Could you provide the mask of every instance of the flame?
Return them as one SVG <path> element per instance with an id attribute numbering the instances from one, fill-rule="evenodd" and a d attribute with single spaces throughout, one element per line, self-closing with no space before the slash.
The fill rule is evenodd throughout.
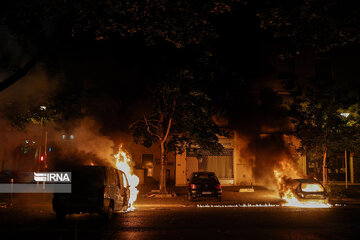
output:
<path id="1" fill-rule="evenodd" d="M 286 185 L 286 181 L 297 178 L 301 177 L 295 169 L 294 166 L 287 162 L 282 162 L 279 167 L 279 169 L 274 170 L 274 175 L 278 185 L 281 198 L 287 202 L 281 206 L 297 207 L 302 208 L 329 208 L 333 206 L 320 200 L 314 200 L 300 201 L 294 194 L 290 188 Z M 302 188 L 303 191 L 315 192 L 319 191 L 319 187 L 321 192 L 323 191 L 321 185 L 315 184 L 304 184 L 305 190 Z"/>
<path id="2" fill-rule="evenodd" d="M 122 150 L 122 146 L 120 146 L 119 149 L 118 153 L 114 155 L 116 168 L 124 172 L 128 180 L 130 193 L 129 204 L 129 208 L 130 210 L 134 210 L 133 203 L 136 201 L 139 190 L 135 187 L 137 187 L 139 183 L 139 179 L 135 174 L 134 176 L 132 168 L 130 164 L 131 163 L 131 159 L 128 154 L 124 151 Z"/>
<path id="3" fill-rule="evenodd" d="M 323 187 L 319 184 L 305 183 L 303 183 L 301 187 L 302 191 L 305 192 L 322 192 L 324 191 Z"/>

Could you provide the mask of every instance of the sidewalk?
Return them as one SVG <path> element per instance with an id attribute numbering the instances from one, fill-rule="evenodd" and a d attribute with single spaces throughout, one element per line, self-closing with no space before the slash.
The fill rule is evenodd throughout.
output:
<path id="1" fill-rule="evenodd" d="M 277 205 L 283 202 L 283 201 L 276 192 L 261 186 L 254 186 L 254 192 L 239 192 L 240 186 L 223 186 L 222 202 L 219 202 L 215 199 L 209 198 L 201 198 L 194 202 L 190 202 L 187 197 L 186 187 L 175 187 L 172 191 L 176 193 L 176 197 L 170 198 L 161 198 L 147 197 L 147 194 L 153 189 L 158 189 L 154 184 L 153 188 L 144 186 L 140 187 L 141 190 L 139 194 L 138 199 L 134 204 L 135 208 L 159 208 L 182 207 L 192 207 L 200 204 L 216 204 L 221 205 L 244 204 L 250 204 L 254 205 L 259 204 L 268 204 Z M 334 204 L 351 205 L 360 205 L 360 191 L 356 191 L 353 189 L 340 192 L 333 189 L 333 191 L 330 195 L 330 203 Z"/>
<path id="2" fill-rule="evenodd" d="M 135 208 L 157 208 L 180 207 L 192 207 L 201 204 L 233 205 L 234 204 L 280 204 L 282 201 L 275 192 L 259 186 L 254 187 L 255 192 L 239 192 L 240 186 L 224 186 L 223 188 L 222 201 L 220 202 L 214 198 L 201 198 L 193 202 L 190 202 L 187 197 L 186 187 L 176 187 L 171 191 L 176 193 L 176 197 L 168 198 L 162 198 L 148 197 L 147 195 L 152 189 L 148 186 L 140 186 L 140 191 L 137 199 L 134 205 Z"/>
<path id="3" fill-rule="evenodd" d="M 358 185 L 349 185 L 347 190 L 344 185 L 332 185 L 329 189 L 329 197 L 331 201 L 340 203 L 345 204 L 353 204 L 360 205 L 360 186 Z"/>

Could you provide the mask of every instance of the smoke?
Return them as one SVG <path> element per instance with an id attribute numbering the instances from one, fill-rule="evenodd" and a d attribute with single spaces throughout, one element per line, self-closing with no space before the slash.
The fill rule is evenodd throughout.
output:
<path id="1" fill-rule="evenodd" d="M 10 123 L 4 119 L 0 119 L 1 138 L 0 151 L 0 172 L 5 169 L 10 168 L 11 168 L 13 155 L 14 151 L 18 145 L 19 141 L 24 140 L 25 140 L 25 134 L 21 132 L 19 132 L 12 128 Z"/>
<path id="2" fill-rule="evenodd" d="M 60 75 L 50 77 L 46 72 L 42 64 L 38 64 L 27 76 L 14 84 L 0 93 L 0 127 L 1 131 L 0 158 L 0 172 L 6 170 L 28 171 L 36 168 L 38 158 L 40 142 L 43 142 L 42 147 L 44 147 L 45 135 L 47 139 L 47 149 L 51 148 L 52 152 L 48 152 L 49 167 L 55 167 L 64 164 L 72 164 L 76 165 L 87 164 L 107 165 L 111 164 L 113 152 L 114 142 L 102 133 L 102 128 L 103 124 L 88 116 L 77 119 L 70 119 L 59 122 L 49 121 L 44 121 L 44 125 L 42 129 L 40 123 L 30 119 L 36 111 L 41 113 L 40 106 L 49 104 L 49 100 L 58 93 L 63 83 Z M 27 147 L 31 148 L 31 154 L 22 148 L 27 141 Z M 71 134 L 74 139 L 68 139 Z M 52 114 L 58 114 L 54 111 Z M 50 118 L 54 117 L 50 114 Z M 66 136 L 65 140 L 62 136 Z"/>
<path id="3" fill-rule="evenodd" d="M 53 134 L 52 141 L 56 144 L 59 149 L 57 152 L 56 161 L 56 165 L 68 164 L 75 165 L 114 165 L 113 159 L 115 143 L 108 136 L 104 136 L 101 132 L 101 124 L 89 117 L 85 117 L 75 122 L 72 122 L 73 128 L 67 131 L 57 131 Z"/>
<path id="4" fill-rule="evenodd" d="M 252 183 L 258 185 L 264 185 L 270 188 L 277 189 L 277 186 L 274 175 L 274 170 L 281 169 L 284 162 L 288 164 L 289 168 L 296 169 L 296 156 L 295 151 L 289 147 L 289 139 L 285 139 L 285 134 L 291 131 L 291 125 L 287 113 L 286 106 L 283 101 L 283 97 L 278 95 L 275 91 L 270 88 L 263 82 L 259 81 L 253 84 L 258 90 L 246 93 L 239 97 L 237 107 L 230 111 L 228 115 L 230 126 L 237 134 L 239 139 L 243 141 L 240 153 L 240 164 L 249 164 L 252 168 Z"/>
<path id="5" fill-rule="evenodd" d="M 114 148 L 115 144 L 108 136 L 104 136 L 101 132 L 101 125 L 93 119 L 86 117 L 71 123 L 74 127 L 70 130 L 61 130 L 61 126 L 51 123 L 45 124 L 42 131 L 40 125 L 31 122 L 26 124 L 25 128 L 21 130 L 14 128 L 10 122 L 4 119 L 0 119 L 0 124 L 2 140 L 0 147 L 0 171 L 8 170 L 17 171 L 29 171 L 37 169 L 38 158 L 38 154 L 41 138 L 41 132 L 43 135 L 42 140 L 44 148 L 46 137 L 48 165 L 50 169 L 68 165 L 113 165 Z M 23 147 L 26 143 L 34 149 L 28 156 L 25 155 Z"/>
<path id="6" fill-rule="evenodd" d="M 250 166 L 248 167 L 242 167 L 240 175 L 250 177 L 253 184 L 266 186 L 272 189 L 277 189 L 278 187 L 274 174 L 275 169 L 285 176 L 292 178 L 298 178 L 303 177 L 302 173 L 297 164 L 297 161 L 299 157 L 296 151 L 297 146 L 293 146 L 298 143 L 294 137 L 285 134 L 281 132 L 274 132 L 255 134 L 251 135 L 247 133 L 246 134 L 237 130 L 236 133 L 236 137 L 235 141 L 237 142 L 236 151 L 239 151 L 239 160 L 238 164 L 241 166 Z"/>
<path id="7" fill-rule="evenodd" d="M 39 64 L 25 77 L 19 81 L 15 83 L 10 87 L 0 92 L 0 116 L 4 117 L 4 115 L 11 114 L 16 115 L 24 113 L 34 108 L 39 109 L 39 106 L 43 105 L 46 103 L 50 96 L 54 95 L 59 84 L 59 79 L 55 78 L 50 79 L 44 70 L 43 66 Z"/>
<path id="8" fill-rule="evenodd" d="M 298 175 L 294 175 L 296 167 L 294 157 L 291 153 L 287 145 L 284 141 L 283 135 L 279 133 L 275 134 L 265 134 L 261 135 L 257 140 L 256 159 L 256 166 L 254 169 L 254 174 L 257 180 L 257 182 L 264 185 L 276 187 L 274 184 L 274 170 L 279 170 L 287 175 L 285 176 L 294 177 Z"/>

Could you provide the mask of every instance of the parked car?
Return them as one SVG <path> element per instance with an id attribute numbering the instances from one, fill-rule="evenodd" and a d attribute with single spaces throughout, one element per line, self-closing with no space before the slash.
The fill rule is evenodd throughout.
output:
<path id="1" fill-rule="evenodd" d="M 71 174 L 72 193 L 54 193 L 53 202 L 53 209 L 56 213 L 57 219 L 64 219 L 68 214 L 77 213 L 98 213 L 103 215 L 105 219 L 110 220 L 114 211 L 127 211 L 130 194 L 128 181 L 125 174 L 121 171 L 111 167 L 97 166 L 79 166 L 64 170 L 72 173 Z"/>
<path id="2" fill-rule="evenodd" d="M 311 201 L 315 201 L 313 200 L 323 203 L 328 203 L 328 195 L 326 190 L 322 184 L 318 181 L 315 179 L 292 179 L 288 184 L 294 194 L 299 201 L 304 201 L 302 202 Z"/>
<path id="3" fill-rule="evenodd" d="M 222 197 L 222 190 L 221 185 L 219 181 L 214 172 L 193 172 L 190 179 L 188 179 L 187 192 L 189 200 L 192 201 L 196 200 L 197 198 L 204 197 L 214 197 L 221 201 Z"/>

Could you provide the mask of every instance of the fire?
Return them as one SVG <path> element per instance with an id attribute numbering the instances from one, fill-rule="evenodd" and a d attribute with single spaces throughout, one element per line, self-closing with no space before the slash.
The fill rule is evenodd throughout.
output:
<path id="1" fill-rule="evenodd" d="M 303 184 L 302 185 L 302 191 L 305 192 L 323 192 L 324 190 L 322 186 L 318 184 L 315 184 L 305 183 Z"/>
<path id="2" fill-rule="evenodd" d="M 279 169 L 274 170 L 274 175 L 278 185 L 281 198 L 287 202 L 281 206 L 297 207 L 302 208 L 329 208 L 333 206 L 331 204 L 325 203 L 320 200 L 315 200 L 317 199 L 311 200 L 301 201 L 296 197 L 294 193 L 291 189 L 286 183 L 292 179 L 300 178 L 301 177 L 292 165 L 286 162 L 281 162 Z M 320 192 L 324 191 L 321 185 L 317 184 L 303 184 L 302 189 L 303 192 Z"/>
<path id="3" fill-rule="evenodd" d="M 298 200 L 290 189 L 287 189 L 282 198 L 283 199 L 287 202 L 286 203 L 281 205 L 284 206 L 295 207 L 304 208 L 329 208 L 333 206 L 331 204 L 320 202 L 322 201 L 314 200 L 310 201 L 302 202 Z"/>
<path id="4" fill-rule="evenodd" d="M 129 203 L 129 207 L 131 210 L 135 209 L 132 204 L 136 201 L 139 190 L 135 187 L 137 187 L 139 183 L 139 178 L 135 175 L 133 173 L 132 168 L 130 164 L 131 163 L 131 159 L 128 154 L 124 151 L 123 151 L 121 145 L 118 152 L 118 153 L 114 155 L 116 167 L 120 170 L 124 172 L 128 180 L 130 193 Z"/>

